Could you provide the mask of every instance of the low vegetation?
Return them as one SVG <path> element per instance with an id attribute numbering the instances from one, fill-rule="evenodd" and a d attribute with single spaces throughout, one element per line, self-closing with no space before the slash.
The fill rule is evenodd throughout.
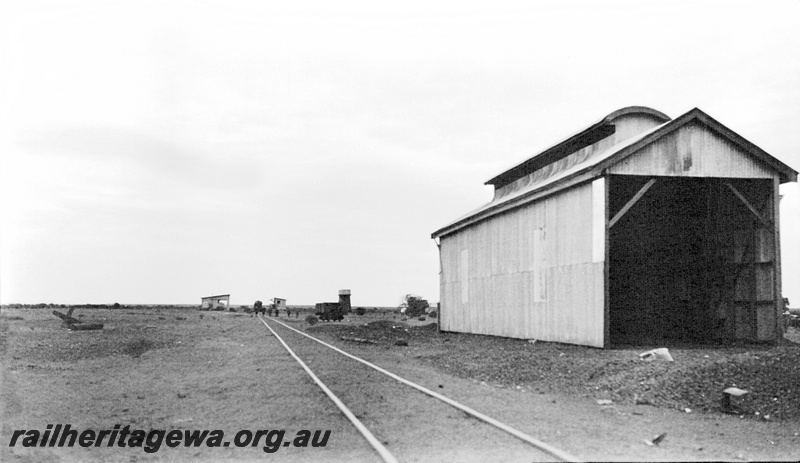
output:
<path id="1" fill-rule="evenodd" d="M 408 294 L 403 297 L 403 300 L 399 308 L 405 316 L 411 318 L 418 317 L 422 315 L 425 315 L 426 311 L 429 307 L 428 301 L 412 294 Z"/>

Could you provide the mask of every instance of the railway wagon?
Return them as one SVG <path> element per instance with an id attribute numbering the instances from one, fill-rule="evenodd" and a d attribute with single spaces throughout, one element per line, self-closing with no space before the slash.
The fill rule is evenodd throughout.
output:
<path id="1" fill-rule="evenodd" d="M 324 302 L 315 304 L 315 311 L 316 315 L 320 320 L 327 321 L 341 321 L 344 317 L 344 308 L 341 303 Z"/>

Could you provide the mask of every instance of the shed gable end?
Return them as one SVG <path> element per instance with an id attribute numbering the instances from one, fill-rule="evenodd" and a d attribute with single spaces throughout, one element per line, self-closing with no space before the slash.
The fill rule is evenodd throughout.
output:
<path id="1" fill-rule="evenodd" d="M 644 146 L 628 155 L 618 159 L 607 171 L 612 174 L 700 177 L 746 178 L 773 178 L 776 174 L 774 170 L 727 138 L 721 135 L 704 123 L 694 120 Z"/>

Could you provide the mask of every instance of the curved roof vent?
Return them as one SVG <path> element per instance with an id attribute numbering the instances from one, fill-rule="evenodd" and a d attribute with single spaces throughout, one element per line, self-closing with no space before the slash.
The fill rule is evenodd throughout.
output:
<path id="1" fill-rule="evenodd" d="M 593 144 L 615 133 L 615 126 L 614 121 L 620 117 L 635 114 L 647 115 L 655 118 L 661 123 L 672 120 L 663 113 L 654 109 L 642 106 L 630 106 L 616 110 L 588 127 L 523 161 L 502 172 L 486 182 L 487 185 L 491 184 L 498 188 L 514 181 L 585 147 Z"/>

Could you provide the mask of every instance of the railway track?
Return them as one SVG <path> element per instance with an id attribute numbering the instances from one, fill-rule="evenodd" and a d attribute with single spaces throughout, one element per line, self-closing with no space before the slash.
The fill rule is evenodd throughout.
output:
<path id="1" fill-rule="evenodd" d="M 452 435 L 465 442 L 464 452 L 450 456 L 460 460 L 471 456 L 476 461 L 493 456 L 504 461 L 579 461 L 576 457 L 437 392 L 422 386 L 274 319 L 259 316 L 259 319 L 360 433 L 383 461 L 391 462 L 420 459 L 414 452 L 421 443 L 428 445 L 438 437 L 443 437 L 452 445 Z M 395 440 L 396 430 L 384 422 L 388 414 L 401 414 L 404 421 L 420 422 L 418 436 L 407 442 Z M 437 436 L 442 429 L 428 428 L 424 417 L 433 413 L 445 414 L 446 418 L 446 436 Z M 398 388 L 409 388 L 419 393 L 413 401 L 397 399 Z M 350 361 L 347 369 L 336 368 L 337 362 L 330 362 L 331 356 L 346 356 Z M 408 404 L 412 402 L 423 410 L 409 410 Z M 491 452 L 493 448 L 502 449 L 501 454 Z M 480 450 L 482 441 L 487 445 Z M 482 456 L 476 453 L 487 452 Z"/>

